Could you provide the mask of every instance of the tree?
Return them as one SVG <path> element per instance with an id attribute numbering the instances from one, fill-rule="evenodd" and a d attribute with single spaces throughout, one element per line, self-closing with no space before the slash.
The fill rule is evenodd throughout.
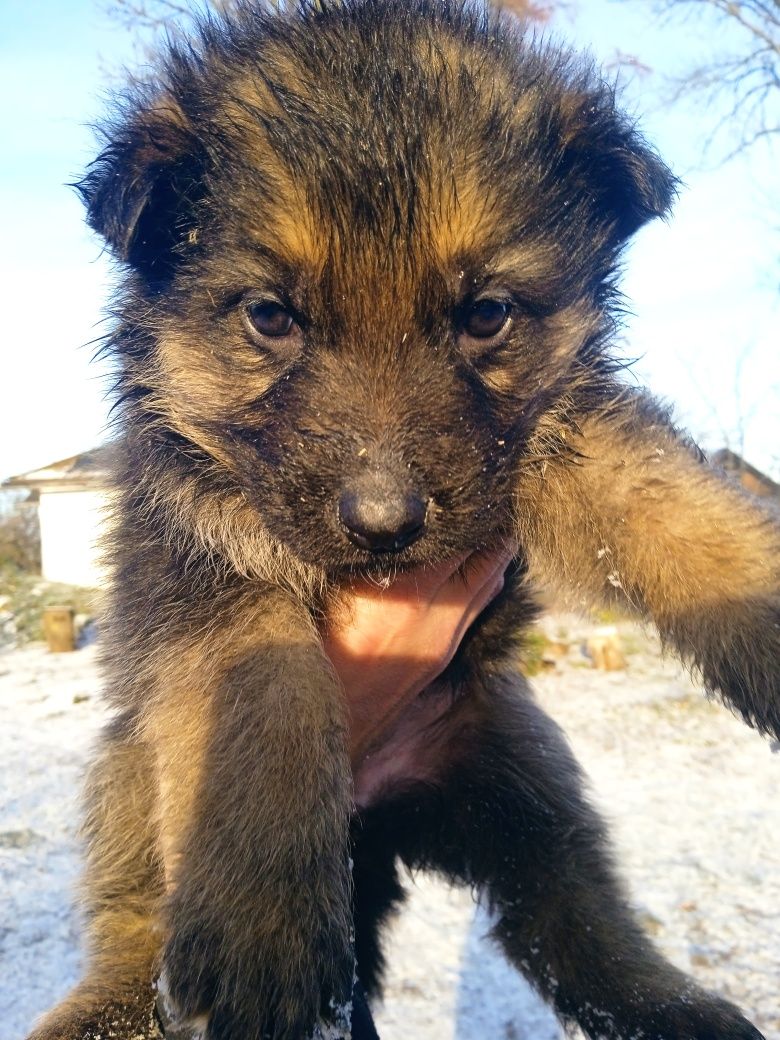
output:
<path id="1" fill-rule="evenodd" d="M 194 0 L 110 0 L 106 7 L 107 13 L 135 35 L 142 49 L 147 50 L 152 46 L 155 38 L 162 32 L 169 32 L 186 26 L 199 6 Z M 539 23 L 547 23 L 558 8 L 566 6 L 566 0 L 495 0 L 496 6 L 507 9 L 520 17 Z M 236 0 L 205 0 L 207 7 L 219 11 L 228 11 L 236 4 Z M 282 6 L 286 0 L 264 0 L 270 6 Z"/>
<path id="2" fill-rule="evenodd" d="M 496 6 L 510 11 L 522 18 L 542 24 L 549 22 L 559 7 L 563 6 L 562 2 L 555 3 L 550 0 L 493 0 Z"/>
<path id="3" fill-rule="evenodd" d="M 710 56 L 693 64 L 684 74 L 671 80 L 671 102 L 686 97 L 707 103 L 714 102 L 719 115 L 708 133 L 708 147 L 719 152 L 722 162 L 762 142 L 777 140 L 780 133 L 780 0 L 651 0 L 653 9 L 663 18 L 683 26 L 707 29 L 697 36 L 697 42 L 706 46 Z"/>
<path id="4" fill-rule="evenodd" d="M 35 573 L 40 571 L 41 558 L 40 553 L 40 532 L 36 502 L 24 497 L 20 497 L 17 492 L 0 492 L 0 571 L 8 567 L 21 571 Z"/>

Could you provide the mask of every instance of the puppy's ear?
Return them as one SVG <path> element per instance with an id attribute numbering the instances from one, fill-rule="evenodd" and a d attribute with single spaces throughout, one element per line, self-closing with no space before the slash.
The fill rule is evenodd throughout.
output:
<path id="1" fill-rule="evenodd" d="M 105 238 L 116 256 L 134 267 L 152 281 L 165 280 L 171 273 L 181 246 L 194 229 L 194 207 L 201 193 L 203 166 L 198 145 L 182 110 L 172 98 L 160 97 L 141 107 L 107 132 L 108 144 L 76 187 L 86 204 L 88 224 Z"/>
<path id="2" fill-rule="evenodd" d="M 677 180 L 655 151 L 649 146 L 640 133 L 616 107 L 614 92 L 606 85 L 595 91 L 572 92 L 565 96 L 560 111 L 565 165 L 595 206 L 613 246 L 619 246 L 649 220 L 668 215 L 677 193 Z"/>

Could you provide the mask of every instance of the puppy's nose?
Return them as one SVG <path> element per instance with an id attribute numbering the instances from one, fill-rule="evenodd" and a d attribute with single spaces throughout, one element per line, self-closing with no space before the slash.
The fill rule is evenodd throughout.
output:
<path id="1" fill-rule="evenodd" d="M 338 504 L 338 518 L 350 541 L 360 548 L 376 553 L 398 552 L 420 538 L 424 531 L 426 518 L 426 504 L 420 496 L 406 488 L 401 488 L 389 477 L 378 473 L 365 475 L 360 481 L 342 491 Z"/>

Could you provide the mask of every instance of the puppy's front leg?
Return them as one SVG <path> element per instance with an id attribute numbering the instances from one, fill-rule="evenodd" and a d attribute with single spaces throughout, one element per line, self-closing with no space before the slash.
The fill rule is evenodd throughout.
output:
<path id="1" fill-rule="evenodd" d="M 348 838 L 351 787 L 342 697 L 307 615 L 288 600 L 276 594 L 231 611 L 230 626 L 170 648 L 156 703 L 147 714 L 148 737 L 158 750 L 162 843 L 170 892 L 166 916 L 168 936 L 162 959 L 163 978 L 171 1000 L 185 1018 L 207 1018 L 209 1038 L 304 1040 L 331 999 L 337 1004 L 348 1002 L 353 979 Z"/>
<path id="2" fill-rule="evenodd" d="M 438 779 L 368 810 L 356 835 L 357 920 L 364 926 L 387 911 L 398 894 L 393 875 L 370 887 L 366 864 L 378 860 L 386 870 L 395 851 L 410 868 L 433 868 L 484 893 L 495 915 L 494 933 L 517 968 L 524 972 L 567 1023 L 576 1022 L 591 1040 L 762 1040 L 758 1032 L 733 1005 L 707 992 L 662 957 L 639 927 L 613 870 L 604 826 L 585 798 L 580 770 L 562 734 L 537 706 L 519 678 L 483 673 L 474 677 L 453 708 L 427 735 L 422 751 L 447 749 Z M 359 948 L 371 954 L 374 936 L 359 935 Z M 378 958 L 374 955 L 368 974 L 374 980 Z"/>
<path id="3" fill-rule="evenodd" d="M 780 518 L 710 468 L 692 444 L 677 432 L 662 407 L 645 395 L 618 389 L 599 409 L 583 409 L 540 432 L 536 451 L 550 454 L 545 466 L 528 465 L 521 476 L 518 497 L 519 536 L 535 575 L 567 591 L 586 606 L 614 601 L 652 619 L 667 642 L 700 671 L 709 688 L 720 693 L 752 726 L 780 737 Z"/>

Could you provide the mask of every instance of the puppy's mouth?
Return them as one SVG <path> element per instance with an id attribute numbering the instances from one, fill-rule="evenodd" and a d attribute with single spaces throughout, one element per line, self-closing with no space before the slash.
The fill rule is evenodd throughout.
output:
<path id="1" fill-rule="evenodd" d="M 339 554 L 333 556 L 327 569 L 337 579 L 360 576 L 384 585 L 401 573 L 441 564 L 445 561 L 480 551 L 492 551 L 512 538 L 512 524 L 508 512 L 491 509 L 490 524 L 482 511 L 472 517 L 470 523 L 459 523 L 438 509 L 431 498 L 424 511 L 412 511 L 403 526 L 390 530 L 383 529 L 367 538 L 339 522 L 337 526 L 341 540 Z"/>
<path id="2" fill-rule="evenodd" d="M 438 544 L 439 540 L 428 528 L 423 518 L 416 524 L 411 517 L 403 526 L 396 528 L 380 528 L 370 531 L 357 530 L 347 525 L 338 516 L 335 524 L 336 536 L 340 543 L 338 552 L 333 555 L 328 569 L 343 575 L 347 573 L 364 576 L 381 581 L 391 578 L 400 572 L 414 569 L 436 562 L 449 553 Z"/>
<path id="3" fill-rule="evenodd" d="M 399 574 L 427 567 L 441 562 L 452 554 L 442 553 L 425 553 L 420 550 L 405 549 L 397 552 L 369 553 L 354 553 L 349 561 L 344 561 L 328 569 L 332 576 L 338 580 L 360 577 L 368 579 L 381 585 L 388 584 Z"/>
<path id="4" fill-rule="evenodd" d="M 334 507 L 331 515 L 290 530 L 275 532 L 272 527 L 269 532 L 286 546 L 302 563 L 315 566 L 337 583 L 363 578 L 381 585 L 386 584 L 402 573 L 438 565 L 458 557 L 464 558 L 474 552 L 491 550 L 507 542 L 512 536 L 512 526 L 508 513 L 503 513 L 503 522 L 496 523 L 498 510 L 491 510 L 490 524 L 482 512 L 469 518 L 451 516 L 431 503 L 425 513 L 425 524 L 412 525 L 411 520 L 404 530 L 385 530 L 367 536 L 353 528 L 347 531 L 344 524 L 339 521 Z"/>
<path id="5" fill-rule="evenodd" d="M 512 534 L 508 527 L 464 542 L 443 544 L 433 538 L 428 546 L 424 541 L 396 552 L 371 553 L 367 552 L 350 554 L 351 559 L 327 567 L 329 577 L 339 585 L 357 579 L 365 579 L 381 587 L 388 586 L 401 574 L 423 570 L 440 565 L 449 560 L 459 559 L 464 560 L 473 553 L 500 551 L 512 538 Z"/>

